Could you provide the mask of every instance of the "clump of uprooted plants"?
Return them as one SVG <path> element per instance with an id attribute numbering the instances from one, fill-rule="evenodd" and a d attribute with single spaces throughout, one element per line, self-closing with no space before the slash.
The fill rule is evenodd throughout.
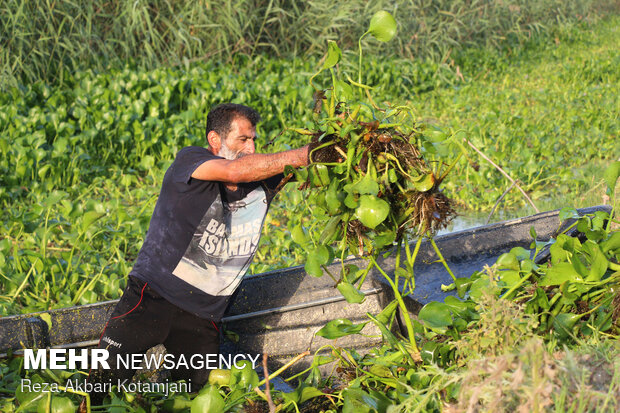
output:
<path id="1" fill-rule="evenodd" d="M 305 230 L 299 225 L 291 230 L 292 239 L 306 250 L 305 270 L 310 275 L 319 277 L 327 274 L 334 279 L 335 285 L 349 303 L 362 303 L 365 295 L 359 289 L 370 270 L 375 267 L 391 286 L 396 299 L 379 316 L 370 318 L 392 343 L 397 341 L 386 326 L 398 306 L 403 314 L 408 337 L 398 344 L 399 352 L 411 362 L 420 359 L 420 351 L 416 343 L 413 325 L 402 297 L 413 291 L 413 266 L 423 237 L 428 237 L 441 258 L 432 237 L 436 231 L 446 226 L 455 214 L 451 201 L 441 191 L 440 186 L 460 156 L 449 134 L 417 120 L 410 106 L 399 104 L 377 104 L 372 97 L 372 88 L 362 82 L 362 39 L 369 34 L 384 42 L 392 39 L 396 31 L 396 22 L 388 12 L 377 12 L 371 20 L 369 30 L 359 39 L 359 59 L 356 82 L 350 75 L 353 66 L 342 61 L 343 53 L 335 42 L 330 41 L 321 69 L 309 80 L 314 89 L 314 122 L 305 128 L 293 129 L 297 133 L 311 136 L 310 167 L 299 170 L 288 169 L 288 179 L 294 177 L 306 188 L 313 189 L 313 205 L 306 204 L 307 213 L 312 216 L 311 226 Z M 390 278 L 377 263 L 376 257 L 385 250 L 397 251 L 396 263 L 400 263 L 400 252 L 404 244 L 407 253 L 403 268 L 395 268 L 396 279 Z M 329 339 L 342 335 L 341 325 L 350 325 L 350 320 L 338 319 L 327 324 L 318 334 Z M 364 270 L 344 263 L 344 258 L 352 254 L 367 258 L 368 265 Z M 339 276 L 328 271 L 327 267 L 338 256 L 343 264 Z M 409 248 L 409 239 L 418 239 L 413 254 Z M 351 326 L 350 333 L 360 331 L 360 326 Z M 316 86 L 321 79 L 327 87 Z"/>
<path id="2" fill-rule="evenodd" d="M 307 205 L 307 211 L 313 218 L 310 228 L 305 229 L 300 226 L 291 229 L 293 240 L 305 248 L 307 255 L 305 270 L 313 276 L 322 276 L 324 268 L 336 257 L 343 258 L 351 254 L 373 258 L 380 252 L 412 237 L 430 236 L 448 224 L 455 214 L 451 200 L 441 192 L 441 184 L 458 160 L 457 147 L 448 134 L 436 127 L 417 121 L 410 106 L 397 104 L 376 104 L 371 95 L 373 88 L 362 83 L 362 39 L 369 34 L 381 41 L 388 41 L 395 35 L 396 23 L 388 12 L 378 12 L 371 20 L 369 29 L 360 39 L 359 64 L 356 68 L 342 61 L 343 53 L 335 42 L 328 42 L 328 50 L 320 69 L 309 81 L 314 88 L 314 122 L 305 128 L 292 129 L 297 133 L 311 136 L 310 167 L 300 170 L 288 170 L 288 177 L 303 183 L 301 188 L 313 188 L 312 205 Z M 349 284 L 343 270 L 338 285 Z M 351 78 L 351 72 L 357 70 L 357 82 Z M 327 86 L 323 88 L 316 85 L 321 79 Z M 345 295 L 353 303 L 360 296 L 353 297 Z M 346 291 L 356 290 L 347 286 Z"/>
<path id="3" fill-rule="evenodd" d="M 352 114 L 346 109 L 342 109 L 334 123 L 339 133 L 325 134 L 320 129 L 314 133 L 311 148 L 310 159 L 314 164 L 310 172 L 319 175 L 317 185 L 328 186 L 323 198 L 319 195 L 319 202 L 323 201 L 329 215 L 334 218 L 320 240 L 328 242 L 343 237 L 350 246 L 350 250 L 360 255 L 368 254 L 375 248 L 381 249 L 401 239 L 405 230 L 412 230 L 419 235 L 431 233 L 446 226 L 454 215 L 450 199 L 440 192 L 439 186 L 448 173 L 433 169 L 420 150 L 423 135 L 419 130 L 403 125 L 383 125 L 377 120 L 370 122 L 358 120 L 359 112 Z M 309 185 L 313 180 L 306 180 Z"/>
<path id="4" fill-rule="evenodd" d="M 373 16 L 368 30 L 359 40 L 359 63 L 351 65 L 342 60 L 343 53 L 335 42 L 330 41 L 320 70 L 311 77 L 310 84 L 315 88 L 313 122 L 305 128 L 293 129 L 296 133 L 311 136 L 310 167 L 299 170 L 287 170 L 289 179 L 295 177 L 304 187 L 312 190 L 312 205 L 306 204 L 306 213 L 312 217 L 311 224 L 306 230 L 300 225 L 291 229 L 292 239 L 306 250 L 305 270 L 308 274 L 318 277 L 328 274 L 344 297 L 349 303 L 362 303 L 365 296 L 359 289 L 372 268 L 376 268 L 391 286 L 396 298 L 393 304 L 406 314 L 406 307 L 402 296 L 413 291 L 413 266 L 423 237 L 428 237 L 443 263 L 447 266 L 432 239 L 434 233 L 448 224 L 455 214 L 450 199 L 441 192 L 441 185 L 462 153 L 450 134 L 417 120 L 411 106 L 392 103 L 377 104 L 372 97 L 373 88 L 362 82 L 362 39 L 369 34 L 384 42 L 392 39 L 396 32 L 396 22 L 388 12 L 380 11 Z M 386 250 L 396 253 L 398 263 L 402 245 L 407 250 L 407 258 L 403 260 L 403 268 L 396 268 L 396 279 L 391 279 L 377 263 L 378 254 Z M 414 337 L 412 320 L 404 317 L 409 338 L 407 345 L 413 354 L 419 353 Z M 343 263 L 349 254 L 367 258 L 368 266 L 364 269 Z M 338 257 L 343 264 L 340 274 L 333 274 L 325 267 Z M 409 250 L 410 240 L 418 238 L 413 252 Z M 357 69 L 357 81 L 350 77 Z M 326 87 L 316 86 L 321 80 Z"/>

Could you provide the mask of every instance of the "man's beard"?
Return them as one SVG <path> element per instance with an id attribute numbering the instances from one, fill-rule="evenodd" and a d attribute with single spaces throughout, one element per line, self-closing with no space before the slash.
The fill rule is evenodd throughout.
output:
<path id="1" fill-rule="evenodd" d="M 229 148 L 226 144 L 224 140 L 223 139 L 222 144 L 222 145 L 219 152 L 218 151 L 218 156 L 220 156 L 226 159 L 230 160 L 234 160 L 242 157 L 248 154 L 240 151 L 239 152 L 235 152 Z"/>

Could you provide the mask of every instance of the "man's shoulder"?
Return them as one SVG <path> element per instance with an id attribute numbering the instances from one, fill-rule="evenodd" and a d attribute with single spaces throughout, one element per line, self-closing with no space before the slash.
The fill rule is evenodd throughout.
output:
<path id="1" fill-rule="evenodd" d="M 182 159 L 186 157 L 197 156 L 201 156 L 217 158 L 217 156 L 215 155 L 207 148 L 199 146 L 186 146 L 179 150 L 176 155 L 175 159 Z"/>
<path id="2" fill-rule="evenodd" d="M 170 178 L 175 182 L 184 183 L 186 184 L 190 182 L 190 178 L 195 169 L 205 162 L 214 159 L 219 159 L 219 157 L 213 154 L 209 149 L 198 146 L 187 146 L 178 151 L 172 164 L 169 169 Z"/>

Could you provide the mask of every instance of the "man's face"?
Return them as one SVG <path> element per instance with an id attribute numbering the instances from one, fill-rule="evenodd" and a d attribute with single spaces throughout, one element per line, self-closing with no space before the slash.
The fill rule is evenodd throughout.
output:
<path id="1" fill-rule="evenodd" d="M 236 117 L 231 124 L 231 129 L 226 138 L 222 140 L 222 145 L 217 155 L 225 158 L 231 160 L 239 158 L 245 155 L 252 154 L 255 152 L 255 148 L 256 130 L 248 119 L 241 117 Z"/>

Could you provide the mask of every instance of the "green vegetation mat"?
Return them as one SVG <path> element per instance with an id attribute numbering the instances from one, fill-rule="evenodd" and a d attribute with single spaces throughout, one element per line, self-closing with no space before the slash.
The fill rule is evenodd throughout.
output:
<path id="1" fill-rule="evenodd" d="M 0 242 L 1 314 L 20 313 L 117 298 L 146 231 L 163 173 L 178 149 L 186 145 L 204 145 L 204 117 L 210 105 L 230 100 L 255 106 L 264 116 L 259 144 L 268 152 L 305 144 L 284 128 L 302 126 L 310 120 L 312 88 L 306 86 L 315 61 L 286 61 L 258 57 L 252 60 L 241 60 L 234 66 L 213 63 L 184 70 L 160 69 L 146 72 L 127 69 L 105 73 L 79 72 L 58 89 L 39 82 L 0 94 L 0 195 L 3 238 Z M 419 111 L 420 118 L 430 118 L 446 129 L 459 130 L 484 153 L 498 163 L 529 192 L 541 209 L 568 205 L 579 207 L 603 202 L 602 170 L 618 154 L 619 72 L 619 17 L 613 16 L 593 26 L 568 26 L 549 37 L 538 38 L 520 49 L 472 51 L 457 58 L 462 78 L 435 63 L 393 59 L 371 60 L 364 71 L 369 83 L 388 86 L 374 92 L 379 100 L 408 98 Z M 269 218 L 252 272 L 259 272 L 300 263 L 300 252 L 292 243 L 288 230 L 304 219 L 291 212 L 306 197 L 290 187 L 280 194 Z M 462 205 L 461 214 L 473 209 L 489 210 L 510 182 L 472 150 L 445 184 L 447 192 Z M 502 207 L 525 207 L 522 197 L 514 188 L 502 201 Z"/>

